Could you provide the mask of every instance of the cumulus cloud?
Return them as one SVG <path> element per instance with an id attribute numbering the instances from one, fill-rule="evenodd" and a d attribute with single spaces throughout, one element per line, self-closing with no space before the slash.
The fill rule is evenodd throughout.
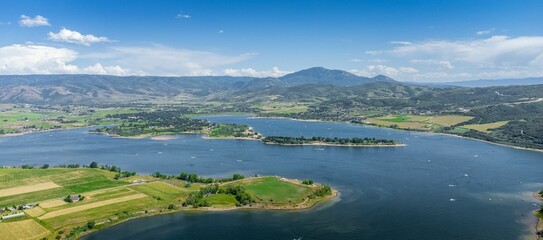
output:
<path id="1" fill-rule="evenodd" d="M 24 27 L 30 27 L 47 26 L 51 26 L 49 22 L 48 23 L 48 19 L 40 15 L 38 15 L 32 18 L 32 17 L 24 15 L 21 15 L 19 20 L 19 24 Z"/>
<path id="2" fill-rule="evenodd" d="M 281 70 L 277 67 L 274 67 L 270 70 L 268 70 L 258 71 L 253 68 L 244 68 L 240 69 L 228 68 L 223 70 L 224 74 L 230 76 L 240 76 L 261 77 L 280 77 L 293 72 L 289 71 L 285 71 Z"/>
<path id="3" fill-rule="evenodd" d="M 397 74 L 397 78 L 414 81 L 448 81 L 467 80 L 483 78 L 512 78 L 535 77 L 543 76 L 542 72 L 543 62 L 543 36 L 524 36 L 512 37 L 499 35 L 481 38 L 457 40 L 396 41 L 389 49 L 369 51 L 365 53 L 381 58 L 385 58 L 390 63 L 397 65 L 408 63 L 413 64 L 417 71 L 402 71 L 398 68 L 392 68 L 376 65 L 372 68 L 361 69 L 362 73 L 370 73 L 382 72 L 390 75 Z M 481 31 L 479 35 L 491 34 L 494 29 Z"/>
<path id="4" fill-rule="evenodd" d="M 401 67 L 397 68 L 383 65 L 368 65 L 370 66 L 366 66 L 366 68 L 362 69 L 353 69 L 348 71 L 356 75 L 363 76 L 368 76 L 385 75 L 391 77 L 396 77 L 406 75 L 419 73 L 419 70 L 411 67 Z"/>
<path id="5" fill-rule="evenodd" d="M 103 66 L 98 63 L 92 66 L 82 68 L 70 63 L 78 59 L 78 53 L 72 50 L 65 48 L 58 48 L 40 45 L 27 44 L 27 45 L 15 44 L 10 46 L 0 47 L 0 74 L 67 74 L 78 73 L 101 74 L 125 75 L 129 73 L 119 66 Z"/>
<path id="6" fill-rule="evenodd" d="M 543 62 L 537 60 L 543 57 L 543 36 L 526 36 L 513 38 L 506 36 L 493 36 L 488 38 L 463 41 L 449 41 L 445 40 L 439 41 L 434 40 L 414 43 L 403 44 L 394 48 L 389 52 L 397 56 L 432 56 L 437 59 L 447 59 L 475 64 L 490 65 L 516 65 L 543 64 Z"/>
<path id="7" fill-rule="evenodd" d="M 97 37 L 91 34 L 84 35 L 76 31 L 74 31 L 64 28 L 63 28 L 57 33 L 49 32 L 48 35 L 50 40 L 60 42 L 64 42 L 78 44 L 86 46 L 90 46 L 92 44 L 104 42 L 109 42 L 110 40 L 106 37 Z"/>

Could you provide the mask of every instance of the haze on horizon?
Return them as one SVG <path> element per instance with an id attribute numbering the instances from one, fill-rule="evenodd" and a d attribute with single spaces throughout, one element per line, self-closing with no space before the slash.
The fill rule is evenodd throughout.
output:
<path id="1" fill-rule="evenodd" d="M 0 75 L 23 74 L 86 74 L 174 76 L 219 75 L 265 77 L 277 77 L 296 71 L 316 66 L 345 70 L 357 75 L 370 77 L 382 74 L 401 81 L 445 82 L 478 79 L 543 77 L 543 29 L 540 25 L 543 20 L 543 2 L 535 0 L 527 1 L 429 1 L 276 1 L 272 3 L 256 1 L 170 1 L 166 2 L 134 1 L 0 1 Z"/>

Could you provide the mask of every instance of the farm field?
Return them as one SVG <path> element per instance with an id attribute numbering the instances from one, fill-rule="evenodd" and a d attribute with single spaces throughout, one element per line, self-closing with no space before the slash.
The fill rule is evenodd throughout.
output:
<path id="1" fill-rule="evenodd" d="M 5 134 L 18 134 L 56 129 L 80 127 L 95 125 L 103 125 L 116 123 L 114 119 L 108 119 L 105 117 L 109 114 L 127 113 L 136 112 L 128 108 L 112 108 L 90 109 L 83 107 L 75 107 L 72 109 L 64 109 L 32 107 L 28 106 L 8 105 L 3 105 L 0 109 L 0 135 Z"/>
<path id="2" fill-rule="evenodd" d="M 429 116 L 411 115 L 389 115 L 387 116 L 367 119 L 366 122 L 372 124 L 380 126 L 388 127 L 392 127 L 402 129 L 407 129 L 427 131 L 438 129 L 443 127 L 447 127 L 471 120 L 473 118 L 468 116 L 454 115 Z"/>
<path id="3" fill-rule="evenodd" d="M 184 181 L 173 178 L 159 178 L 137 175 L 115 180 L 116 172 L 94 168 L 60 168 L 38 169 L 0 168 L 0 195 L 0 209 L 5 210 L 0 217 L 12 216 L 11 218 L 0 221 L 0 240 L 8 239 L 73 238 L 89 232 L 101 229 L 127 219 L 169 212 L 178 211 L 191 193 L 197 192 L 208 184 L 197 183 L 186 185 Z M 272 201 L 274 205 L 283 204 L 293 205 L 304 202 L 321 185 L 307 186 L 297 182 L 276 177 L 260 177 L 258 178 L 248 178 L 219 184 L 220 186 L 241 185 L 254 197 L 255 208 L 266 206 Z M 207 197 L 211 207 L 232 208 L 240 205 L 234 195 L 219 193 Z M 33 190 L 28 186 L 37 186 Z"/>
<path id="4" fill-rule="evenodd" d="M 508 123 L 508 121 L 500 121 L 496 122 L 483 124 L 474 124 L 464 125 L 460 127 L 463 128 L 470 129 L 487 133 L 491 133 L 491 129 L 498 128 Z"/>

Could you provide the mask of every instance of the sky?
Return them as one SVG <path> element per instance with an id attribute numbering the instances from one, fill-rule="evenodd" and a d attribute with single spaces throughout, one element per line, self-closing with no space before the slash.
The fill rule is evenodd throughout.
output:
<path id="1" fill-rule="evenodd" d="M 317 66 L 348 71 L 357 75 L 370 77 L 382 74 L 401 81 L 430 82 L 445 82 L 478 79 L 490 79 L 543 77 L 543 1 L 539 0 L 394 0 L 369 1 L 327 0 L 231 0 L 217 1 L 197 0 L 193 1 L 121 0 L 45 0 L 39 1 L 17 0 L 2 0 L 0 4 L 0 75 L 23 74 L 93 74 L 181 76 L 217 75 L 275 77 L 299 70 Z"/>

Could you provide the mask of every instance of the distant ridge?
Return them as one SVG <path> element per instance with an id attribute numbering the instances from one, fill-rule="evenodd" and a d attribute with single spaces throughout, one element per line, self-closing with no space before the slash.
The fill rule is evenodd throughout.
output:
<path id="1" fill-rule="evenodd" d="M 456 82 L 434 83 L 423 83 L 418 85 L 437 86 L 445 87 L 447 86 L 470 87 L 470 88 L 479 87 L 505 86 L 513 86 L 534 85 L 543 84 L 543 77 L 534 77 L 530 78 L 508 79 L 499 79 L 491 80 L 493 79 L 476 80 L 460 81 Z"/>
<path id="2" fill-rule="evenodd" d="M 224 94 L 228 92 L 245 91 L 256 91 L 275 88 L 298 86 L 310 84 L 319 85 L 349 86 L 380 82 L 397 83 L 390 78 L 381 75 L 371 78 L 357 76 L 346 71 L 325 69 L 321 67 L 315 67 L 293 73 L 277 78 L 264 78 L 221 76 L 170 77 L 150 76 L 122 76 L 100 75 L 75 75 L 69 74 L 47 75 L 0 75 L 0 102 L 11 103 L 68 104 L 93 103 L 114 103 L 140 101 L 160 101 L 161 99 L 184 100 Z"/>

